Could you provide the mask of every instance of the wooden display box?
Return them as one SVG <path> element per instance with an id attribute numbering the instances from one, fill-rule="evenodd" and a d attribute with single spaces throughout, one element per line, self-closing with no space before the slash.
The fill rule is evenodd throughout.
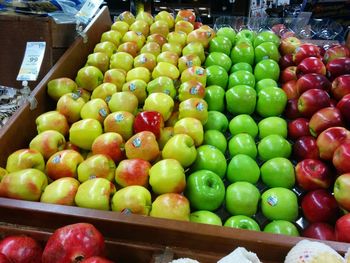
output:
<path id="1" fill-rule="evenodd" d="M 26 15 L 12 14 L 8 14 L 4 15 L 0 15 L 0 59 L 0 85 L 2 85 L 17 88 L 21 88 L 21 82 L 15 81 L 22 62 L 27 42 L 34 41 L 46 41 L 46 50 L 39 76 L 38 77 L 38 81 L 30 83 L 31 88 L 33 89 L 52 67 L 67 49 L 74 40 L 76 36 L 75 24 L 56 24 L 53 19 L 46 17 L 38 17 Z"/>
<path id="2" fill-rule="evenodd" d="M 236 248 L 241 246 L 256 253 L 263 263 L 274 262 L 282 262 L 287 253 L 301 238 L 270 234 L 252 231 L 170 220 L 106 211 L 101 211 L 82 208 L 0 198 L 0 222 L 4 222 L 0 232 L 12 233 L 18 226 L 20 231 L 28 229 L 44 241 L 54 229 L 68 224 L 80 222 L 91 222 L 103 233 L 108 242 L 110 259 L 120 259 L 125 262 L 168 262 L 166 261 L 157 261 L 157 257 L 167 249 L 173 254 L 172 258 L 187 257 L 196 259 L 203 263 L 212 263 L 228 254 Z M 101 34 L 109 29 L 112 23 L 108 10 L 105 6 L 86 29 L 88 43 L 83 43 L 82 37 L 77 38 L 71 46 L 32 92 L 38 101 L 38 107 L 34 110 L 30 110 L 28 105 L 22 106 L 11 118 L 7 124 L 0 132 L 0 166 L 5 167 L 7 156 L 15 150 L 28 147 L 28 143 L 36 134 L 35 118 L 43 112 L 54 109 L 55 105 L 48 97 L 46 93 L 46 85 L 49 80 L 60 77 L 69 77 L 74 78 L 76 73 L 85 63 L 87 55 L 92 51 L 95 44 L 99 42 Z M 345 243 L 333 242 L 325 242 L 342 254 L 346 252 L 350 245 Z"/>

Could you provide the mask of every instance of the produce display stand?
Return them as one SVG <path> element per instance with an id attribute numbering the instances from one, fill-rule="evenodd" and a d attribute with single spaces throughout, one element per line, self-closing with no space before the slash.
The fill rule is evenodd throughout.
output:
<path id="1" fill-rule="evenodd" d="M 0 198 L 0 234 L 25 233 L 31 235 L 44 242 L 54 230 L 65 225 L 80 222 L 88 222 L 94 224 L 102 233 L 107 241 L 108 257 L 119 262 L 169 262 L 172 258 L 191 257 L 203 263 L 215 262 L 238 247 L 243 247 L 256 253 L 263 263 L 274 262 L 282 262 L 288 252 L 301 238 L 291 237 L 245 230 L 154 218 L 130 214 L 126 214 L 109 211 L 102 211 L 82 208 Z M 74 79 L 76 73 L 84 64 L 87 56 L 99 41 L 102 33 L 110 28 L 112 21 L 107 7 L 103 7 L 90 24 L 85 29 L 88 39 L 86 44 L 81 37 L 77 38 L 55 65 L 41 81 L 33 91 L 33 95 L 39 101 L 36 109 L 30 110 L 29 105 L 24 105 L 13 115 L 4 128 L 0 130 L 0 166 L 4 167 L 8 155 L 18 149 L 27 147 L 28 143 L 36 134 L 35 118 L 43 112 L 54 109 L 55 104 L 49 98 L 46 93 L 46 85 L 49 80 L 60 77 L 69 77 Z M 335 242 L 324 242 L 343 254 L 348 250 L 350 244 Z"/>

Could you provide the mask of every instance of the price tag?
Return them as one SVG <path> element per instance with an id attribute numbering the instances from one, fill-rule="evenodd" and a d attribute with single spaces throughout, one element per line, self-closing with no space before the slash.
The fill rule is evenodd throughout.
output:
<path id="1" fill-rule="evenodd" d="M 85 24 L 92 18 L 99 8 L 100 6 L 103 2 L 103 0 L 87 0 L 82 7 L 78 12 L 76 15 L 77 20 Z"/>
<path id="2" fill-rule="evenodd" d="M 44 56 L 46 46 L 46 42 L 27 42 L 26 48 L 23 60 L 17 78 L 18 81 L 36 81 L 38 77 Z"/>

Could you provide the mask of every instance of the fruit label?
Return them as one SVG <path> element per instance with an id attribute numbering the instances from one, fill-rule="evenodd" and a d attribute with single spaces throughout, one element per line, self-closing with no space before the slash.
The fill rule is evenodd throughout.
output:
<path id="1" fill-rule="evenodd" d="M 144 56 L 143 55 L 140 59 L 141 63 L 146 63 L 147 62 L 147 58 Z"/>
<path id="2" fill-rule="evenodd" d="M 141 139 L 138 137 L 134 139 L 132 143 L 134 147 L 136 147 L 137 148 L 141 146 Z"/>
<path id="3" fill-rule="evenodd" d="M 199 111 L 203 111 L 204 109 L 204 104 L 201 102 L 200 102 L 196 105 L 196 109 Z"/>
<path id="4" fill-rule="evenodd" d="M 77 92 L 72 93 L 71 97 L 73 98 L 71 99 L 77 100 L 80 96 L 80 92 L 79 91 Z"/>
<path id="5" fill-rule="evenodd" d="M 190 89 L 190 93 L 191 95 L 195 95 L 198 94 L 198 90 L 197 87 L 191 87 Z"/>
<path id="6" fill-rule="evenodd" d="M 124 120 L 124 117 L 122 113 L 120 113 L 115 116 L 115 120 L 116 122 L 120 122 Z"/>
<path id="7" fill-rule="evenodd" d="M 267 198 L 267 202 L 270 206 L 274 206 L 277 205 L 278 201 L 276 197 L 272 196 L 270 196 Z"/>
<path id="8" fill-rule="evenodd" d="M 97 178 L 98 177 L 94 174 L 92 174 L 89 176 L 89 180 Z"/>
<path id="9" fill-rule="evenodd" d="M 186 60 L 186 65 L 188 68 L 193 66 L 193 61 L 191 60 L 187 61 Z"/>
<path id="10" fill-rule="evenodd" d="M 83 5 L 81 9 L 79 10 L 75 16 L 76 16 L 77 21 L 79 21 L 86 24 L 95 14 L 97 11 L 99 7 L 103 2 L 103 0 L 87 0 Z"/>
<path id="11" fill-rule="evenodd" d="M 106 102 L 108 103 L 110 101 L 111 97 L 109 94 L 105 99 Z"/>
<path id="12" fill-rule="evenodd" d="M 107 112 L 106 109 L 103 108 L 99 110 L 99 115 L 104 118 L 107 116 Z"/>
<path id="13" fill-rule="evenodd" d="M 267 56 L 263 56 L 262 59 L 263 60 L 269 59 L 269 56 L 265 55 Z"/>
<path id="14" fill-rule="evenodd" d="M 164 89 L 164 93 L 168 95 L 170 95 L 170 90 L 166 89 L 165 91 Z"/>
<path id="15" fill-rule="evenodd" d="M 56 155 L 52 160 L 52 164 L 53 163 L 55 164 L 60 163 L 61 159 L 61 156 L 60 155 Z"/>
<path id="16" fill-rule="evenodd" d="M 195 72 L 197 75 L 203 75 L 204 73 L 204 69 L 200 68 L 197 68 Z"/>
<path id="17" fill-rule="evenodd" d="M 24 57 L 16 80 L 21 81 L 36 81 L 38 77 L 43 59 L 46 47 L 46 42 L 27 42 Z"/>
<path id="18" fill-rule="evenodd" d="M 143 35 L 142 32 L 137 32 L 135 33 L 139 36 Z"/>
<path id="19" fill-rule="evenodd" d="M 206 32 L 208 38 L 210 38 L 212 34 L 210 33 L 212 32 L 207 31 L 209 32 Z"/>
<path id="20" fill-rule="evenodd" d="M 135 91 L 136 89 L 136 85 L 134 83 L 130 83 L 129 88 L 130 91 Z"/>

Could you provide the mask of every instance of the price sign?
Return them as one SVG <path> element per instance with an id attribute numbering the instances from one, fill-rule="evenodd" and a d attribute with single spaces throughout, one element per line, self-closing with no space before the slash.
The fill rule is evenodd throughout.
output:
<path id="1" fill-rule="evenodd" d="M 87 0 L 84 4 L 80 10 L 76 15 L 77 20 L 82 22 L 86 24 L 94 15 L 97 11 L 100 6 L 103 2 L 103 0 Z"/>
<path id="2" fill-rule="evenodd" d="M 27 42 L 26 48 L 23 60 L 17 78 L 18 81 L 36 81 L 38 77 L 44 56 L 46 46 L 46 42 Z"/>

